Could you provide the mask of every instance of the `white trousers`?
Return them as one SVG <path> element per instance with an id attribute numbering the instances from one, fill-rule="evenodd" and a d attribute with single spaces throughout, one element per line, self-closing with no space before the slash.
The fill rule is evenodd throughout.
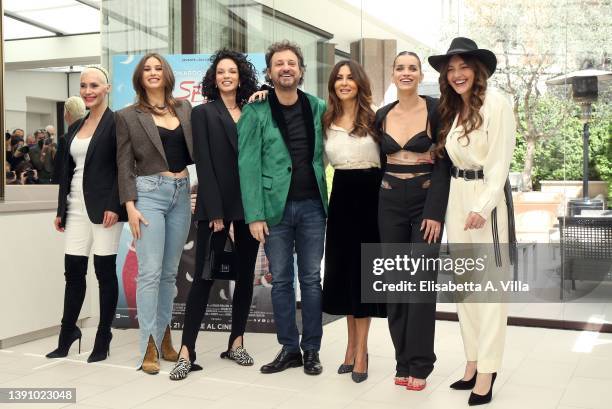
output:
<path id="1" fill-rule="evenodd" d="M 507 305 L 502 303 L 472 303 L 468 302 L 457 303 L 457 311 L 463 340 L 466 359 L 470 361 L 477 361 L 477 371 L 483 373 L 490 373 L 498 371 L 502 364 L 507 323 Z M 482 180 L 472 181 L 466 181 L 461 178 L 451 178 L 451 183 L 446 218 L 447 237 L 452 249 L 452 243 L 471 243 L 476 244 L 493 243 L 492 223 L 493 215 L 485 215 L 487 221 L 481 229 L 464 230 L 465 221 L 474 203 L 484 189 L 484 184 Z M 507 206 L 503 194 L 496 207 L 497 211 L 497 230 L 500 243 L 508 243 L 508 225 Z M 508 257 L 503 259 L 501 267 L 496 266 L 495 257 L 488 257 L 485 267 L 486 274 L 493 280 L 507 275 L 510 265 Z"/>
<path id="2" fill-rule="evenodd" d="M 79 256 L 89 256 L 92 250 L 95 255 L 104 256 L 117 254 L 120 236 L 122 231 L 123 223 L 119 222 L 108 228 L 104 228 L 102 224 L 93 224 L 90 220 L 87 213 L 84 197 L 82 191 L 76 191 L 70 193 L 68 197 L 67 216 L 65 231 L 65 254 Z"/>

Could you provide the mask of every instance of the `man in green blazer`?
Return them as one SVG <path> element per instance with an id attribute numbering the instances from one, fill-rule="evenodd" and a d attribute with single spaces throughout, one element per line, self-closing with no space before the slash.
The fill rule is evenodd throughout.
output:
<path id="1" fill-rule="evenodd" d="M 283 347 L 274 360 L 260 369 L 262 373 L 279 372 L 291 367 L 304 366 L 304 373 L 319 375 L 323 371 L 318 355 L 322 334 L 322 297 L 320 267 L 323 254 L 327 208 L 327 191 L 323 160 L 323 133 L 321 119 L 326 107 L 323 101 L 298 89 L 303 80 L 305 66 L 302 52 L 296 44 L 284 41 L 270 45 L 266 55 L 266 80 L 275 86 L 269 93 L 267 101 L 246 105 L 243 109 L 238 126 L 239 141 L 238 158 L 241 191 L 246 221 L 253 236 L 264 244 L 272 275 L 272 301 L 278 341 Z M 294 247 L 296 251 L 301 294 L 303 332 L 301 343 L 296 323 L 294 276 Z"/>

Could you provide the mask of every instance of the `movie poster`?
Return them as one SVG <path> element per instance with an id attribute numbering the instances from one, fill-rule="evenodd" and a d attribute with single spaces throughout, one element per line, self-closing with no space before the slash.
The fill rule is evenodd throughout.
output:
<path id="1" fill-rule="evenodd" d="M 138 271 L 137 259 L 129 227 L 126 222 L 121 236 L 117 260 L 117 271 L 119 286 L 119 297 L 114 326 L 118 328 L 138 328 L 136 301 L 136 279 Z M 197 54 L 193 55 L 169 55 L 165 56 L 173 69 L 176 82 L 173 96 L 178 99 L 188 99 L 193 106 L 203 103 L 200 84 L 203 76 L 210 63 L 210 54 Z M 254 289 L 251 309 L 246 330 L 250 332 L 275 332 L 271 300 L 271 278 L 266 257 L 262 246 L 260 246 L 254 277 Z M 188 238 L 185 244 L 178 270 L 171 329 L 182 329 L 186 300 L 195 274 L 196 226 L 192 221 Z M 234 287 L 234 282 L 218 280 L 211 290 L 207 312 L 200 328 L 209 331 L 231 331 L 231 306 Z M 118 110 L 133 103 L 136 97 L 132 85 L 132 73 L 141 56 L 115 55 L 112 61 L 112 74 L 111 109 Z M 265 65 L 264 54 L 249 54 L 249 58 L 256 68 L 262 82 Z M 190 165 L 190 180 L 194 186 L 197 182 L 195 169 Z"/>

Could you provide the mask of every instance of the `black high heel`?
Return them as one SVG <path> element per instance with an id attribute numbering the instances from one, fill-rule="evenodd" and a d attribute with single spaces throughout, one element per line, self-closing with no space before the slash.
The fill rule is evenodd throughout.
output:
<path id="1" fill-rule="evenodd" d="M 337 372 L 339 374 L 343 374 L 352 372 L 353 368 L 354 368 L 354 364 L 341 364 L 338 369 Z"/>
<path id="2" fill-rule="evenodd" d="M 469 406 L 483 405 L 489 403 L 492 399 L 492 391 L 494 383 L 496 379 L 497 374 L 496 372 L 492 374 L 492 379 L 490 388 L 486 395 L 480 395 L 473 392 L 470 395 L 468 402 Z"/>
<path id="3" fill-rule="evenodd" d="M 61 330 L 59 335 L 58 346 L 59 347 L 46 355 L 47 358 L 62 358 L 67 356 L 70 348 L 74 341 L 79 340 L 79 355 L 81 352 L 81 342 L 82 334 L 79 328 L 75 327 L 73 330 L 67 331 Z"/>
<path id="4" fill-rule="evenodd" d="M 364 381 L 368 378 L 369 358 L 369 354 L 366 354 L 366 371 L 362 373 L 363 372 L 357 372 L 351 371 L 351 376 L 352 380 L 356 383 L 360 383 Z"/>
<path id="5" fill-rule="evenodd" d="M 471 379 L 467 380 L 467 381 L 462 379 L 458 381 L 457 381 L 450 385 L 450 388 L 457 390 L 469 390 L 473 389 L 476 383 L 477 371 L 476 371 Z"/>
<path id="6" fill-rule="evenodd" d="M 110 343 L 112 339 L 112 334 L 110 331 L 106 332 L 100 332 L 98 331 L 96 335 L 94 346 L 93 350 L 87 360 L 88 363 L 96 362 L 104 360 L 110 355 Z"/>

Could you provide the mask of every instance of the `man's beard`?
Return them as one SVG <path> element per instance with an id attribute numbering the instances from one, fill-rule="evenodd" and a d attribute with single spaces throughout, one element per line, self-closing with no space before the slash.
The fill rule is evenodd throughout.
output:
<path id="1" fill-rule="evenodd" d="M 273 84 L 275 88 L 279 88 L 284 90 L 288 90 L 297 89 L 299 82 L 294 76 L 290 79 L 292 80 L 290 85 L 285 85 L 284 86 L 283 81 L 280 77 L 277 81 L 273 81 Z M 289 81 L 285 81 L 285 83 L 289 83 Z"/>

